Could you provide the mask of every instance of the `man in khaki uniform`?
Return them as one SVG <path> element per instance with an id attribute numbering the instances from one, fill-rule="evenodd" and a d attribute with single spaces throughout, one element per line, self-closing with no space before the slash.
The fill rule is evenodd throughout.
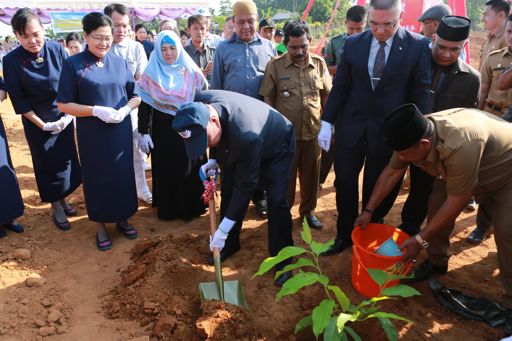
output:
<path id="1" fill-rule="evenodd" d="M 331 81 L 326 63 L 321 57 L 308 52 L 311 37 L 307 25 L 298 21 L 293 21 L 286 25 L 284 43 L 287 48 L 287 52 L 267 64 L 264 77 L 261 84 L 259 93 L 266 103 L 274 107 L 293 123 L 297 142 L 288 196 L 290 207 L 294 204 L 297 171 L 299 175 L 301 201 L 299 209 L 301 217 L 306 217 L 310 227 L 319 229 L 323 226 L 313 213 L 316 207 L 319 182 L 320 160 L 320 149 L 316 141 L 320 127 L 321 110 L 330 91 Z"/>
<path id="2" fill-rule="evenodd" d="M 512 103 L 512 90 L 500 90 L 498 82 L 501 75 L 505 69 L 512 66 L 512 15 L 511 20 L 507 22 L 506 26 L 509 31 L 509 38 L 511 45 L 500 50 L 492 52 L 486 60 L 482 68 L 480 99 L 478 107 L 479 109 L 484 110 L 495 115 L 500 116 L 504 114 Z"/>
<path id="3" fill-rule="evenodd" d="M 447 272 L 449 240 L 455 220 L 466 204 L 469 198 L 473 195 L 487 211 L 494 225 L 500 273 L 505 292 L 503 303 L 507 310 L 506 332 L 512 334 L 512 232 L 510 215 L 512 205 L 512 125 L 490 114 L 474 109 L 450 109 L 424 116 L 414 104 L 406 104 L 396 109 L 383 123 L 381 131 L 381 139 L 395 151 L 389 163 L 380 175 L 369 201 L 362 214 L 356 219 L 355 224 L 365 227 L 371 220 L 371 213 L 402 177 L 409 163 L 412 162 L 430 174 L 438 178 L 429 201 L 429 213 L 427 226 L 419 233 L 405 241 L 400 247 L 405 253 L 405 260 L 415 259 L 422 248 L 427 249 L 428 259 L 416 268 L 429 266 L 439 275 Z"/>
<path id="4" fill-rule="evenodd" d="M 484 28 L 488 33 L 487 39 L 482 45 L 480 53 L 479 71 L 482 73 L 482 68 L 486 58 L 488 57 L 491 52 L 501 49 L 507 46 L 504 35 L 504 29 L 505 21 L 510 11 L 510 3 L 506 0 L 488 0 L 485 5 L 483 16 L 483 20 Z"/>
<path id="5" fill-rule="evenodd" d="M 505 26 L 504 36 L 508 46 L 500 50 L 495 51 L 490 54 L 485 61 L 481 69 L 481 81 L 480 96 L 478 108 L 500 117 L 506 113 L 508 108 L 512 103 L 512 89 L 501 90 L 499 82 L 500 77 L 504 70 L 512 65 L 512 15 L 509 15 L 506 20 Z M 477 244 L 483 241 L 490 232 L 492 224 L 489 214 L 483 207 L 479 207 L 477 217 L 477 226 L 470 234 L 467 239 L 471 243 Z"/>

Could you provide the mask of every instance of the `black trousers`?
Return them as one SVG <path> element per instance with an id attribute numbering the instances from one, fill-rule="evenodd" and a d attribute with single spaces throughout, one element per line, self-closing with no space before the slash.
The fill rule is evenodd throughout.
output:
<path id="1" fill-rule="evenodd" d="M 338 213 L 337 226 L 337 239 L 350 240 L 354 222 L 359 213 L 359 175 L 364 164 L 362 203 L 362 208 L 364 208 L 370 197 L 378 177 L 389 161 L 391 155 L 381 155 L 373 153 L 368 149 L 365 136 L 359 142 L 353 149 L 346 149 L 340 148 L 339 143 L 336 147 L 334 166 L 336 176 L 335 180 L 336 196 L 336 204 Z M 401 185 L 401 180 L 391 192 L 375 210 L 372 219 L 373 222 L 379 222 L 383 219 L 392 207 L 397 196 Z"/>
<path id="2" fill-rule="evenodd" d="M 270 256 L 276 256 L 282 248 L 293 245 L 292 232 L 292 220 L 287 198 L 291 170 L 294 154 L 294 148 L 287 150 L 282 152 L 271 160 L 263 160 L 260 167 L 260 183 L 266 191 L 268 206 L 268 247 Z M 235 183 L 235 169 L 225 167 L 223 170 L 221 190 L 221 220 L 224 216 L 230 201 Z M 240 234 L 242 226 L 242 221 L 238 221 L 230 232 L 225 244 L 224 250 L 236 250 L 240 248 Z"/>
<path id="3" fill-rule="evenodd" d="M 410 191 L 401 213 L 402 223 L 400 227 L 403 231 L 412 236 L 420 232 L 420 228 L 427 215 L 429 197 L 432 191 L 433 185 L 435 178 L 422 170 L 421 168 L 411 164 L 410 167 Z"/>

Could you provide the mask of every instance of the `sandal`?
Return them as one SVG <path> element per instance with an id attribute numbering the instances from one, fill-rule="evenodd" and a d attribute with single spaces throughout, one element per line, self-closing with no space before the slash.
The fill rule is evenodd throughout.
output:
<path id="1" fill-rule="evenodd" d="M 129 227 L 125 228 L 121 225 L 122 224 L 116 223 L 116 229 L 123 234 L 126 238 L 130 239 L 134 239 L 138 237 L 138 233 L 136 229 L 132 226 L 128 224 L 128 226 Z"/>
<path id="2" fill-rule="evenodd" d="M 99 240 L 98 234 L 96 234 L 96 245 L 99 251 L 106 251 L 112 248 L 112 242 L 109 237 L 106 240 L 102 241 Z"/>
<path id="3" fill-rule="evenodd" d="M 59 222 L 54 214 L 52 217 L 54 225 L 59 229 L 63 231 L 67 231 L 71 229 L 71 226 L 68 220 L 67 220 L 63 222 Z"/>

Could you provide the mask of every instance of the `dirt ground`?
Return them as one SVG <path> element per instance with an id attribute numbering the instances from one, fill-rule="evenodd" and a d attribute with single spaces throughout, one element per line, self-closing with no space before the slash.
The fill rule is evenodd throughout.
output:
<path id="1" fill-rule="evenodd" d="M 95 246 L 94 225 L 88 221 L 81 187 L 70 196 L 70 201 L 78 210 L 78 216 L 71 218 L 72 229 L 68 232 L 60 232 L 52 225 L 49 205 L 40 203 L 34 178 L 30 156 L 19 117 L 14 116 L 8 101 L 0 107 L 25 204 L 25 214 L 19 220 L 26 228 L 25 234 L 10 234 L 0 241 L 0 340 L 155 340 L 159 338 L 166 340 L 314 340 L 310 332 L 293 335 L 293 328 L 322 298 L 322 290 L 311 288 L 275 303 L 274 298 L 278 290 L 273 284 L 270 275 L 250 279 L 267 253 L 266 221 L 258 218 L 252 206 L 243 227 L 241 252 L 223 264 L 225 280 L 241 280 L 250 308 L 249 312 L 215 302 L 200 305 L 198 283 L 214 281 L 214 268 L 204 264 L 208 253 L 208 214 L 190 222 L 179 221 L 163 222 L 158 220 L 152 208 L 141 203 L 137 213 L 130 222 L 139 229 L 140 237 L 133 243 L 112 231 L 114 248 L 107 252 L 98 252 Z M 416 288 L 423 294 L 419 297 L 387 302 L 382 305 L 384 310 L 400 314 L 412 320 L 410 324 L 394 323 L 402 340 L 498 340 L 503 330 L 490 328 L 484 323 L 464 320 L 447 311 L 439 305 L 426 284 L 417 284 Z M 461 213 L 452 241 L 452 255 L 448 274 L 439 278 L 444 284 L 476 296 L 486 295 L 498 301 L 503 292 L 499 278 L 495 245 L 492 237 L 476 248 L 463 240 L 475 225 L 475 213 Z M 356 304 L 364 298 L 351 287 L 351 250 L 322 260 L 324 271 Z M 315 239 L 325 241 L 334 237 L 336 214 L 332 172 L 319 196 L 317 215 L 326 227 L 312 233 Z M 376 323 L 366 322 L 355 327 L 364 340 L 381 340 L 386 338 Z M 400 224 L 399 215 L 408 191 L 404 189 L 386 221 L 392 225 Z M 302 246 L 297 206 L 292 209 L 294 220 L 294 241 Z M 473 46 L 472 57 L 477 55 Z"/>

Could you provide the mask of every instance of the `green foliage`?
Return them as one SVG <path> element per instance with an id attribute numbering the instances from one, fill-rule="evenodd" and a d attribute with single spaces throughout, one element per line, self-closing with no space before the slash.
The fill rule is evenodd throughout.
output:
<path id="1" fill-rule="evenodd" d="M 377 319 L 387 336 L 389 340 L 398 340 L 398 334 L 391 320 L 410 321 L 403 317 L 393 313 L 380 311 L 378 302 L 399 297 L 408 297 L 420 295 L 418 291 L 409 286 L 401 284 L 387 288 L 390 282 L 407 277 L 400 274 L 404 266 L 399 264 L 386 272 L 378 269 L 368 269 L 370 276 L 380 286 L 380 292 L 378 296 L 362 301 L 356 307 L 338 286 L 331 284 L 328 276 L 322 272 L 319 262 L 320 254 L 332 245 L 333 239 L 324 244 L 314 241 L 306 219 L 304 219 L 301 236 L 307 248 L 292 246 L 283 248 L 277 256 L 268 258 L 263 261 L 258 271 L 253 277 L 262 275 L 266 273 L 279 263 L 297 256 L 302 256 L 293 263 L 286 266 L 280 271 L 276 272 L 276 277 L 286 271 L 298 270 L 297 274 L 287 280 L 276 295 L 276 302 L 283 297 L 295 294 L 302 288 L 314 285 L 319 285 L 323 287 L 326 297 L 312 310 L 311 314 L 303 318 L 296 324 L 294 332 L 298 333 L 307 328 L 311 328 L 316 338 L 323 334 L 323 340 L 329 341 L 346 340 L 352 339 L 358 341 L 362 340 L 352 327 L 356 323 L 369 319 Z"/>

